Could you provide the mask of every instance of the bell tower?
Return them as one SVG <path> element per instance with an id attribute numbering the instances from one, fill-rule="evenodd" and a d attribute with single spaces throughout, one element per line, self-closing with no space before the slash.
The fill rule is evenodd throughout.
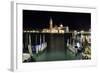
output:
<path id="1" fill-rule="evenodd" d="M 50 27 L 50 31 L 53 27 L 53 22 L 51 17 L 50 19 L 50 23 L 49 21 Z"/>

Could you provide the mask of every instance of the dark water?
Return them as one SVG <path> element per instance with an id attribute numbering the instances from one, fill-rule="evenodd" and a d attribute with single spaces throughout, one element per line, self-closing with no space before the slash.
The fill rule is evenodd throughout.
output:
<path id="1" fill-rule="evenodd" d="M 34 57 L 35 61 L 33 60 L 30 61 L 32 62 L 39 62 L 52 61 L 58 61 L 71 60 L 80 60 L 81 58 L 81 54 L 78 54 L 77 56 L 72 52 L 69 50 L 67 50 L 66 53 L 60 52 L 49 52 L 45 51 L 38 55 L 37 55 Z"/>
<path id="2" fill-rule="evenodd" d="M 37 61 L 35 62 L 44 61 L 53 61 L 68 60 L 75 60 L 79 59 L 77 60 L 81 59 L 81 54 L 78 54 L 76 57 L 75 53 L 74 53 L 67 48 L 66 45 L 67 40 L 65 39 L 67 39 L 72 35 L 70 34 L 65 35 L 67 34 L 47 34 L 49 33 L 41 34 L 42 33 L 36 34 L 36 33 L 35 34 L 31 34 L 31 43 L 32 41 L 31 45 L 34 45 L 32 46 L 39 44 L 40 44 L 40 39 L 39 41 L 40 36 L 39 38 L 40 34 L 42 37 L 42 44 L 43 42 L 43 35 L 45 35 L 45 42 L 47 42 L 47 46 L 44 51 L 40 52 L 39 54 L 35 54 L 35 51 L 33 51 L 33 57 L 32 58 L 34 59 L 30 59 L 30 62 L 34 62 Z M 27 43 L 26 44 L 30 43 L 26 40 L 28 40 L 28 38 L 24 38 L 23 42 L 24 41 L 23 43 L 25 44 L 26 41 Z M 27 36 L 30 34 L 23 34 Z M 25 49 L 23 52 L 25 51 L 29 51 Z M 36 41 L 36 35 L 37 35 L 37 39 L 38 38 Z"/>

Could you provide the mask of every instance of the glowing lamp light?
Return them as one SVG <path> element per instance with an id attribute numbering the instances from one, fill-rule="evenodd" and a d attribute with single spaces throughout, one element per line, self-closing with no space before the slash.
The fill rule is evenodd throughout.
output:
<path id="1" fill-rule="evenodd" d="M 80 44 L 78 42 L 77 45 L 78 49 L 80 46 Z"/>
<path id="2" fill-rule="evenodd" d="M 61 27 L 63 27 L 62 23 L 60 26 Z"/>

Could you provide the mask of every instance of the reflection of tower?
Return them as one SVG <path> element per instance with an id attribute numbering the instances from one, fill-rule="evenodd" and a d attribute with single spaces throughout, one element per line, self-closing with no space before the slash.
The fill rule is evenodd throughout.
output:
<path id="1" fill-rule="evenodd" d="M 50 31 L 53 27 L 53 22 L 51 17 L 50 20 Z"/>

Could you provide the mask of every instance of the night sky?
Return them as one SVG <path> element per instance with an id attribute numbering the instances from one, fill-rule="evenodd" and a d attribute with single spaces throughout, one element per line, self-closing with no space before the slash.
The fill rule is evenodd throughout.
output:
<path id="1" fill-rule="evenodd" d="M 60 26 L 58 25 L 63 24 L 63 26 L 68 26 L 70 30 L 80 30 L 78 31 L 83 30 L 88 31 L 91 27 L 91 14 L 89 13 L 78 13 L 72 12 L 74 13 L 70 12 L 60 12 L 46 11 L 41 11 L 27 10 L 23 10 L 23 30 L 29 30 L 38 29 L 49 28 L 49 22 L 51 17 L 53 21 L 53 25 L 55 25 Z"/>

